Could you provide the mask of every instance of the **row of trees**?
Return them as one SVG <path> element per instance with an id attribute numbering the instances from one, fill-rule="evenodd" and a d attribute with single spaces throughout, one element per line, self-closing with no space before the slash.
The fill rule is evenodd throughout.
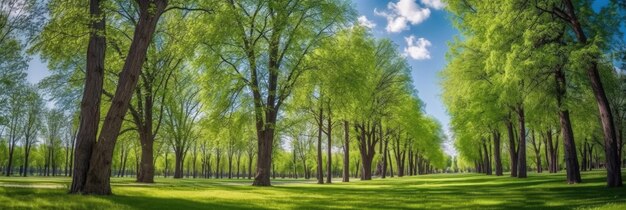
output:
<path id="1" fill-rule="evenodd" d="M 270 1 L 223 1 L 107 0 L 52 0 L 44 3 L 33 1 L 27 14 L 46 14 L 41 30 L 32 23 L 24 24 L 37 33 L 28 43 L 30 51 L 38 54 L 47 62 L 52 74 L 37 86 L 53 101 L 59 116 L 59 133 L 70 133 L 59 142 L 69 142 L 63 151 L 71 156 L 64 159 L 73 179 L 70 192 L 86 194 L 111 194 L 110 176 L 136 175 L 138 182 L 153 183 L 155 175 L 171 176 L 181 179 L 185 174 L 195 177 L 254 175 L 254 186 L 269 186 L 271 176 L 316 177 L 319 183 L 331 183 L 333 177 L 340 176 L 347 182 L 352 174 L 368 181 L 374 175 L 385 177 L 430 173 L 443 170 L 447 163 L 440 146 L 444 137 L 440 124 L 423 113 L 423 105 L 411 83 L 409 64 L 391 41 L 374 39 L 365 28 L 354 24 L 354 12 L 347 1 L 330 0 Z M 25 60 L 24 49 L 15 51 Z M 25 63 L 18 73 L 24 77 Z M 44 135 L 33 135 L 32 139 L 41 139 Z M 38 91 L 33 89 L 34 95 L 40 98 Z M 28 148 L 19 142 L 16 147 Z"/>
<path id="2" fill-rule="evenodd" d="M 590 1 L 555 0 L 545 1 L 505 1 L 496 5 L 481 1 L 449 1 L 448 9 L 454 14 L 454 23 L 464 37 L 452 43 L 449 55 L 449 64 L 443 72 L 444 99 L 452 119 L 452 128 L 455 134 L 456 146 L 466 163 L 473 164 L 476 170 L 491 174 L 494 167 L 496 175 L 501 175 L 508 168 L 513 177 L 526 178 L 530 160 L 539 173 L 544 167 L 555 173 L 560 167 L 559 162 L 563 160 L 569 183 L 581 183 L 580 168 L 586 170 L 592 162 L 607 169 L 607 186 L 618 187 L 622 185 L 620 164 L 623 157 L 626 85 L 626 76 L 616 65 L 624 61 L 623 37 L 619 31 L 624 7 L 614 0 L 599 10 L 594 10 Z M 599 148 L 603 149 L 604 162 L 598 163 Z M 502 155 L 508 153 L 508 159 L 503 159 Z"/>

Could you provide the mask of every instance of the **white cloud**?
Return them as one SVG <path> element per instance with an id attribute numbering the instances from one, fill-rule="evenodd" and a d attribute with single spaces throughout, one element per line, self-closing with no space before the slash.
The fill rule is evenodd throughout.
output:
<path id="1" fill-rule="evenodd" d="M 413 0 L 400 0 L 396 3 L 389 2 L 387 6 L 388 11 L 383 11 L 381 12 L 376 9 L 374 11 L 375 14 L 386 18 L 388 23 L 386 29 L 388 32 L 395 33 L 403 31 L 408 29 L 409 23 L 412 25 L 416 25 L 426 20 L 430 15 L 430 9 L 421 7 Z M 426 0 L 430 2 L 432 0 Z"/>
<path id="2" fill-rule="evenodd" d="M 404 50 L 404 54 L 409 57 L 416 60 L 426 60 L 431 58 L 430 53 L 427 48 L 431 46 L 431 42 L 423 38 L 420 38 L 416 40 L 414 36 L 412 35 L 408 37 L 405 37 L 405 41 L 407 42 L 407 46 Z"/>
<path id="3" fill-rule="evenodd" d="M 359 25 L 372 29 L 373 28 L 377 25 L 376 24 L 368 19 L 367 18 L 366 16 L 360 16 L 359 18 L 358 16 L 358 21 Z"/>
<path id="4" fill-rule="evenodd" d="M 447 5 L 440 0 L 421 0 L 422 4 L 426 5 L 428 7 L 439 10 L 440 9 L 444 8 Z"/>

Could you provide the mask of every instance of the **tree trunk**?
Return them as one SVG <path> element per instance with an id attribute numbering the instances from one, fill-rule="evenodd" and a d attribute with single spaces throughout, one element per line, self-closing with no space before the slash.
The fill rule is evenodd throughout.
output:
<path id="1" fill-rule="evenodd" d="M 175 164 L 174 177 L 175 179 L 182 178 L 183 178 L 183 157 L 182 150 L 178 149 L 180 150 L 175 151 Z"/>
<path id="2" fill-rule="evenodd" d="M 517 177 L 517 155 L 518 157 L 517 150 L 515 144 L 515 136 L 513 130 L 513 123 L 510 115 L 509 113 L 509 118 L 506 124 L 509 141 L 510 168 L 511 173 L 510 176 L 513 177 Z"/>
<path id="3" fill-rule="evenodd" d="M 323 184 L 324 180 L 323 175 L 323 166 L 322 155 L 322 142 L 323 122 L 323 110 L 320 105 L 320 110 L 318 118 L 318 132 L 317 153 L 317 174 L 318 184 Z"/>
<path id="4" fill-rule="evenodd" d="M 379 140 L 381 139 L 376 137 L 377 131 L 377 126 L 381 125 L 377 122 L 372 123 L 370 122 L 360 124 L 354 124 L 358 134 L 357 138 L 359 142 L 359 150 L 361 158 L 362 165 L 361 180 L 371 180 L 372 176 L 371 166 L 375 153 L 375 147 Z"/>
<path id="5" fill-rule="evenodd" d="M 563 98 L 566 93 L 566 79 L 564 73 L 559 67 L 555 73 L 556 88 L 557 94 L 557 103 L 559 110 L 559 115 L 561 131 L 563 135 L 564 152 L 566 165 L 567 182 L 570 184 L 580 183 L 582 181 L 581 179 L 577 156 L 576 149 L 573 132 L 569 115 L 569 111 L 562 106 L 563 102 Z"/>
<path id="6" fill-rule="evenodd" d="M 152 134 L 151 122 L 145 121 L 145 128 L 139 132 L 140 136 L 141 150 L 141 154 L 140 169 L 137 178 L 137 182 L 146 183 L 154 183 L 154 158 L 153 151 L 154 137 Z"/>
<path id="7" fill-rule="evenodd" d="M 327 117 L 327 133 L 326 131 L 327 137 L 327 174 L 326 183 L 330 184 L 331 183 L 332 183 L 332 136 L 332 117 L 330 108 L 330 104 L 329 107 Z"/>
<path id="8" fill-rule="evenodd" d="M 561 130 L 563 137 L 564 152 L 566 165 L 567 181 L 569 184 L 573 184 L 582 182 L 580 174 L 576 149 L 573 132 L 571 126 L 568 110 L 562 110 L 558 112 L 560 117 Z"/>
<path id="9" fill-rule="evenodd" d="M 126 152 L 123 158 L 122 167 L 122 171 L 121 176 L 124 177 L 125 177 L 126 173 L 126 165 L 128 157 L 128 152 Z"/>
<path id="10" fill-rule="evenodd" d="M 518 162 L 517 160 L 518 168 L 518 178 L 527 178 L 527 174 L 526 153 L 526 139 L 525 124 L 525 120 L 524 109 L 522 104 L 519 104 L 517 110 L 520 129 L 519 132 L 520 137 L 519 141 L 518 156 Z"/>
<path id="11" fill-rule="evenodd" d="M 274 128 L 266 128 L 266 130 L 259 132 L 258 150 L 257 165 L 257 171 L 254 182 L 253 181 L 253 186 L 271 186 L 270 177 L 271 168 L 272 160 L 271 161 L 273 148 Z M 275 120 L 271 121 L 275 123 Z"/>
<path id="12" fill-rule="evenodd" d="M 394 178 L 394 172 L 393 167 L 392 160 L 390 152 L 387 152 L 387 159 L 389 163 L 388 163 L 390 171 L 389 170 L 390 174 L 390 177 Z M 400 165 L 400 163 L 398 163 L 398 171 L 399 177 L 401 177 L 403 176 L 399 174 L 404 173 L 400 171 L 404 171 L 403 170 L 399 168 L 403 166 Z"/>
<path id="13" fill-rule="evenodd" d="M 488 143 L 487 144 L 486 139 L 483 139 L 482 144 L 483 149 L 484 153 L 483 162 L 483 172 L 487 175 L 492 175 L 492 172 L 490 162 L 489 151 L 487 147 Z"/>
<path id="14" fill-rule="evenodd" d="M 387 169 L 388 165 L 388 160 L 387 156 L 388 152 L 388 140 L 383 140 L 383 143 L 380 145 L 383 147 L 382 156 L 382 169 L 381 178 L 386 178 Z"/>
<path id="15" fill-rule="evenodd" d="M 612 111 L 602 83 L 598 68 L 598 58 L 596 57 L 591 62 L 587 69 L 587 74 L 590 80 L 592 89 L 598 106 L 604 134 L 604 145 L 606 161 L 607 179 L 607 187 L 622 187 L 622 182 L 620 160 L 617 149 L 617 142 L 616 133 Z M 566 8 L 565 10 L 579 43 L 583 45 L 587 45 L 587 38 L 578 18 L 576 15 L 575 9 L 571 0 L 563 0 Z"/>
<path id="16" fill-rule="evenodd" d="M 147 49 L 150 43 L 158 21 L 167 4 L 167 0 L 139 0 L 139 19 L 129 51 L 117 84 L 117 88 L 112 100 L 111 105 L 103 124 L 98 141 L 94 146 L 90 160 L 83 192 L 87 194 L 97 194 L 106 195 L 111 194 L 110 179 L 112 157 L 115 144 L 134 89 L 136 88 L 137 81 L 146 57 Z"/>
<path id="17" fill-rule="evenodd" d="M 344 150 L 343 167 L 343 171 L 342 182 L 349 182 L 350 175 L 349 172 L 349 152 L 350 148 L 349 139 L 349 122 L 345 120 L 344 121 Z"/>
<path id="18" fill-rule="evenodd" d="M 546 167 L 548 168 L 548 172 L 550 172 L 550 159 L 548 155 L 548 138 L 542 134 L 543 141 L 543 145 L 544 157 L 546 161 Z"/>
<path id="19" fill-rule="evenodd" d="M 100 106 L 103 83 L 104 63 L 106 47 L 105 28 L 105 17 L 102 13 L 100 6 L 101 0 L 90 0 L 90 16 L 92 20 L 90 27 L 91 30 L 87 52 L 87 62 L 85 82 L 80 110 L 80 122 L 77 135 L 72 182 L 70 189 L 70 193 L 75 194 L 82 193 L 86 180 L 93 148 L 97 137 L 98 127 L 100 120 Z"/>
<path id="20" fill-rule="evenodd" d="M 500 137 L 500 132 L 496 130 L 495 130 L 493 135 L 494 147 L 494 153 L 496 176 L 502 176 L 503 174 L 502 163 L 501 156 Z"/>
<path id="21" fill-rule="evenodd" d="M 253 158 L 250 154 L 248 157 L 248 179 L 252 179 L 252 164 Z"/>
<path id="22" fill-rule="evenodd" d="M 232 179 L 232 168 L 233 152 L 231 148 L 228 155 L 228 179 Z"/>
<path id="23" fill-rule="evenodd" d="M 582 155 L 581 168 L 582 171 L 587 171 L 587 148 L 584 142 L 582 146 L 582 151 L 580 151 Z M 586 138 L 585 141 L 586 143 Z"/>
<path id="24" fill-rule="evenodd" d="M 537 141 L 534 130 L 532 130 L 531 133 L 531 137 L 534 153 L 535 151 L 535 160 L 537 174 L 542 172 L 541 157 L 541 153 L 540 155 L 541 149 L 541 143 L 537 144 Z"/>
<path id="25" fill-rule="evenodd" d="M 238 152 L 236 160 L 237 160 L 237 165 L 236 163 L 237 167 L 236 176 L 238 180 L 240 177 L 240 172 L 241 158 L 241 154 L 242 153 Z M 194 165 L 194 171 L 195 169 L 195 163 Z M 195 176 L 194 177 L 195 179 Z"/>
<path id="26" fill-rule="evenodd" d="M 13 161 L 13 157 L 14 151 L 16 145 L 15 144 L 15 140 L 10 140 L 14 143 L 10 143 L 9 147 L 8 163 L 8 167 L 6 169 L 6 177 L 11 176 L 12 172 L 13 164 L 12 166 Z M 14 138 L 13 136 L 12 138 Z"/>
<path id="27" fill-rule="evenodd" d="M 23 177 L 27 177 L 27 175 L 29 167 L 29 161 L 30 149 L 30 145 L 25 145 L 24 160 L 24 171 L 22 175 Z"/>

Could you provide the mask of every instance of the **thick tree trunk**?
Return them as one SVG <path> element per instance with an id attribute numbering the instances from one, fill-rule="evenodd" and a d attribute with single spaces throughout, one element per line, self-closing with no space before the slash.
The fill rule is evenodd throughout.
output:
<path id="1" fill-rule="evenodd" d="M 140 169 L 137 177 L 137 182 L 146 183 L 154 183 L 154 157 L 153 152 L 154 137 L 152 133 L 151 125 L 141 132 L 140 131 L 141 153 Z M 145 123 L 151 124 L 151 122 L 147 122 Z"/>
<path id="2" fill-rule="evenodd" d="M 349 140 L 349 122 L 345 120 L 344 121 L 344 152 L 343 165 L 343 169 L 342 182 L 349 182 L 350 174 L 349 169 L 350 171 L 349 162 L 349 153 L 350 147 Z"/>
<path id="3" fill-rule="evenodd" d="M 371 166 L 372 166 L 371 160 L 369 160 L 366 158 L 365 158 L 361 167 L 361 180 L 371 180 L 372 178 L 372 170 Z"/>
<path id="4" fill-rule="evenodd" d="M 266 128 L 266 130 L 259 132 L 260 135 L 258 143 L 257 171 L 254 179 L 253 186 L 271 186 L 270 177 L 271 168 L 272 162 L 271 158 L 272 158 L 273 143 L 274 133 L 274 128 Z M 275 122 L 275 120 L 272 121 Z"/>
<path id="5" fill-rule="evenodd" d="M 90 27 L 91 30 L 87 52 L 87 62 L 85 83 L 80 110 L 80 122 L 77 136 L 72 181 L 70 192 L 74 194 L 82 193 L 86 180 L 93 148 L 97 137 L 98 127 L 100 120 L 100 104 L 103 85 L 104 62 L 106 48 L 105 27 L 105 17 L 102 13 L 100 6 L 101 0 L 90 0 L 90 14 L 92 21 Z"/>
<path id="6" fill-rule="evenodd" d="M 617 142 L 616 133 L 613 116 L 609 102 L 602 83 L 598 68 L 598 58 L 594 58 L 588 66 L 587 73 L 591 83 L 592 90 L 596 99 L 602 124 L 604 136 L 604 145 L 606 161 L 607 179 L 607 187 L 622 187 L 622 182 L 620 160 L 617 149 Z M 587 45 L 587 38 L 578 18 L 575 11 L 574 5 L 571 0 L 563 0 L 566 9 L 565 10 L 579 43 L 583 45 Z"/>
<path id="7" fill-rule="evenodd" d="M 133 40 L 131 44 L 129 52 L 120 75 L 117 88 L 112 100 L 111 105 L 103 124 L 98 141 L 94 146 L 90 161 L 84 188 L 84 192 L 88 194 L 111 194 L 110 181 L 111 163 L 114 147 L 125 115 L 138 80 L 139 75 L 146 57 L 147 49 L 150 43 L 158 21 L 167 4 L 167 0 L 139 0 L 139 20 L 135 30 Z"/>
<path id="8" fill-rule="evenodd" d="M 175 164 L 174 177 L 172 177 L 176 179 L 180 178 L 183 178 L 183 155 L 181 150 L 177 150 L 179 151 L 175 151 Z"/>
<path id="9" fill-rule="evenodd" d="M 522 104 L 519 104 L 517 109 L 519 124 L 519 129 L 520 127 L 519 133 L 520 137 L 519 141 L 518 156 L 518 162 L 517 160 L 518 168 L 518 178 L 527 178 L 527 174 L 526 153 L 526 139 L 525 118 L 524 109 Z"/>

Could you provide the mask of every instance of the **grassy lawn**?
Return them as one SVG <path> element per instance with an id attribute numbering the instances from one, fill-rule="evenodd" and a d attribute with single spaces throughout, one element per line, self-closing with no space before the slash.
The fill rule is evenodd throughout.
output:
<path id="1" fill-rule="evenodd" d="M 363 209 L 457 209 L 461 208 L 480 209 L 542 209 L 546 208 L 569 209 L 626 209 L 626 188 L 616 189 L 605 188 L 603 172 L 583 172 L 584 184 L 568 185 L 564 183 L 564 174 L 529 174 L 530 178 L 522 180 L 508 177 L 499 177 L 474 174 L 457 174 L 429 175 L 368 181 L 339 182 L 329 185 L 319 185 L 301 180 L 275 180 L 273 187 L 252 187 L 249 180 L 157 179 L 157 184 L 150 185 L 138 184 L 129 178 L 112 178 L 114 196 L 91 196 L 67 195 L 66 189 L 70 182 L 70 178 L 12 177 L 0 177 L 0 209 L 177 209 Z"/>

